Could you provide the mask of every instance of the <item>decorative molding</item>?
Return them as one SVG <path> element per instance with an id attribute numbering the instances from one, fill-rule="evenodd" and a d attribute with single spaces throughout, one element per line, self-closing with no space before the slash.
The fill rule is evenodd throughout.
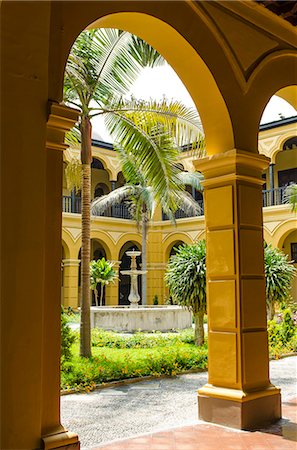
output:
<path id="1" fill-rule="evenodd" d="M 81 229 L 77 228 L 68 227 L 64 227 L 64 229 L 68 231 L 68 232 L 73 238 L 75 242 L 81 234 Z"/>
<path id="2" fill-rule="evenodd" d="M 73 128 L 78 119 L 79 115 L 79 111 L 75 109 L 69 107 L 55 102 L 49 101 L 48 106 L 47 134 L 46 141 L 46 148 L 52 150 L 56 150 L 65 151 L 68 147 L 68 145 L 64 143 L 65 133 L 69 131 L 72 127 Z"/>

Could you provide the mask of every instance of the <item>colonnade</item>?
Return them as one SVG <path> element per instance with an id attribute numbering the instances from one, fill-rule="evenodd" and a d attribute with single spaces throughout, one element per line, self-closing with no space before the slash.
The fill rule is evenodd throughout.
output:
<path id="1" fill-rule="evenodd" d="M 2 86 L 1 149 L 1 243 L 1 292 L 3 299 L 1 310 L 1 448 L 8 450 L 50 449 L 79 450 L 79 437 L 62 426 L 60 419 L 60 357 L 61 237 L 62 219 L 61 208 L 63 152 L 67 147 L 64 141 L 65 134 L 78 120 L 79 112 L 63 105 L 63 75 L 70 48 L 80 32 L 87 27 L 112 27 L 129 31 L 143 38 L 163 54 L 187 87 L 199 111 L 205 133 L 208 158 L 197 165 L 205 176 L 208 260 L 209 348 L 209 383 L 199 391 L 200 415 L 205 420 L 249 429 L 280 418 L 280 392 L 269 383 L 267 341 L 264 316 L 265 303 L 262 234 L 261 170 L 269 163 L 257 154 L 258 129 L 262 112 L 271 96 L 279 90 L 284 97 L 296 82 L 296 35 L 294 27 L 255 2 L 156 2 L 138 1 L 91 2 L 79 1 L 14 2 L 3 0 L 1 4 L 1 78 Z M 75 263 L 68 262 L 68 279 L 72 281 Z M 286 95 L 293 103 L 297 99 L 296 95 Z M 19 195 L 18 185 L 23 189 L 24 195 Z M 15 183 L 16 174 L 21 184 Z M 153 245 L 159 246 L 157 237 Z"/>

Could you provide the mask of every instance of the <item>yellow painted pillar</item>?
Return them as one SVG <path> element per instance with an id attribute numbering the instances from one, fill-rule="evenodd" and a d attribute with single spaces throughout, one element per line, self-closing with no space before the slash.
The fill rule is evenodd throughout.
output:
<path id="1" fill-rule="evenodd" d="M 121 262 L 122 261 L 112 261 L 114 265 L 113 266 L 114 270 L 116 271 L 117 277 L 114 281 L 114 282 L 106 286 L 106 306 L 116 306 L 120 303 L 118 302 L 119 290 L 119 270 Z"/>
<path id="2" fill-rule="evenodd" d="M 159 304 L 163 303 L 164 271 L 163 255 L 162 242 L 162 233 L 158 230 L 149 229 L 147 249 L 147 304 L 153 304 L 153 299 L 156 294 L 158 296 Z"/>
<path id="3" fill-rule="evenodd" d="M 45 245 L 43 307 L 42 372 L 42 392 L 41 436 L 45 450 L 62 448 L 66 449 L 71 447 L 71 450 L 79 449 L 78 434 L 69 432 L 61 425 L 60 418 L 60 363 L 61 341 L 61 247 L 62 213 L 61 209 L 63 150 L 68 147 L 64 144 L 64 133 L 73 127 L 78 117 L 77 111 L 56 103 L 50 103 L 49 108 L 49 115 L 47 125 L 46 154 L 46 167 L 45 176 L 46 186 L 45 199 L 46 211 L 44 225 L 44 241 Z"/>
<path id="4" fill-rule="evenodd" d="M 80 260 L 76 259 L 62 259 L 63 269 L 63 306 L 66 308 L 71 307 L 72 309 L 76 309 L 79 307 L 78 290 L 78 282 L 79 266 Z"/>
<path id="5" fill-rule="evenodd" d="M 240 150 L 232 150 L 218 155 L 195 162 L 196 169 L 201 171 L 205 177 L 204 187 L 207 252 L 207 292 L 209 331 L 209 374 L 208 383 L 198 391 L 199 409 L 200 419 L 242 429 L 252 429 L 277 420 L 281 417 L 280 391 L 269 382 L 269 362 L 266 321 L 264 264 L 263 255 L 262 207 L 261 174 L 270 161 L 266 157 Z"/>

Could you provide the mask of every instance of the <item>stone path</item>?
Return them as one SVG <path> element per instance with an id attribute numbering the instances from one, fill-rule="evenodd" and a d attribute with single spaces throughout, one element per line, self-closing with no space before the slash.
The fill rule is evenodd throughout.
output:
<path id="1" fill-rule="evenodd" d="M 184 375 L 174 378 L 161 379 L 108 389 L 94 391 L 88 394 L 74 394 L 61 397 L 61 412 L 63 425 L 70 430 L 78 433 L 80 437 L 82 450 L 93 448 L 97 445 L 110 441 L 176 427 L 197 424 L 198 420 L 197 389 L 207 383 L 207 372 L 201 373 Z M 271 381 L 282 388 L 282 400 L 286 401 L 297 396 L 296 380 L 297 364 L 297 357 L 293 356 L 277 361 L 271 361 L 270 366 Z"/>

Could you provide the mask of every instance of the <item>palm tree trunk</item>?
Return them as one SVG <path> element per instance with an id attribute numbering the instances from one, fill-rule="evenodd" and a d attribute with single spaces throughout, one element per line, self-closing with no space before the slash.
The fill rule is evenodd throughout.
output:
<path id="1" fill-rule="evenodd" d="M 275 315 L 275 309 L 274 302 L 271 300 L 270 299 L 268 303 L 267 301 L 267 316 L 268 320 L 273 320 Z"/>
<path id="2" fill-rule="evenodd" d="M 148 226 L 146 218 L 143 218 L 142 221 L 142 270 L 145 271 L 147 270 L 147 238 Z M 147 274 L 146 272 L 142 274 L 142 288 L 141 293 L 142 301 L 142 305 L 146 305 L 147 303 Z"/>
<path id="3" fill-rule="evenodd" d="M 204 317 L 204 311 L 202 310 L 197 311 L 199 312 L 194 313 L 195 331 L 194 339 L 195 345 L 199 346 L 204 344 L 204 325 L 203 321 Z"/>
<path id="4" fill-rule="evenodd" d="M 90 207 L 91 185 L 91 124 L 88 117 L 83 116 L 81 120 L 81 149 L 82 171 L 82 236 L 81 259 L 81 272 L 82 288 L 81 311 L 80 338 L 80 356 L 85 357 L 91 357 L 91 338 L 90 315 L 90 231 Z"/>

